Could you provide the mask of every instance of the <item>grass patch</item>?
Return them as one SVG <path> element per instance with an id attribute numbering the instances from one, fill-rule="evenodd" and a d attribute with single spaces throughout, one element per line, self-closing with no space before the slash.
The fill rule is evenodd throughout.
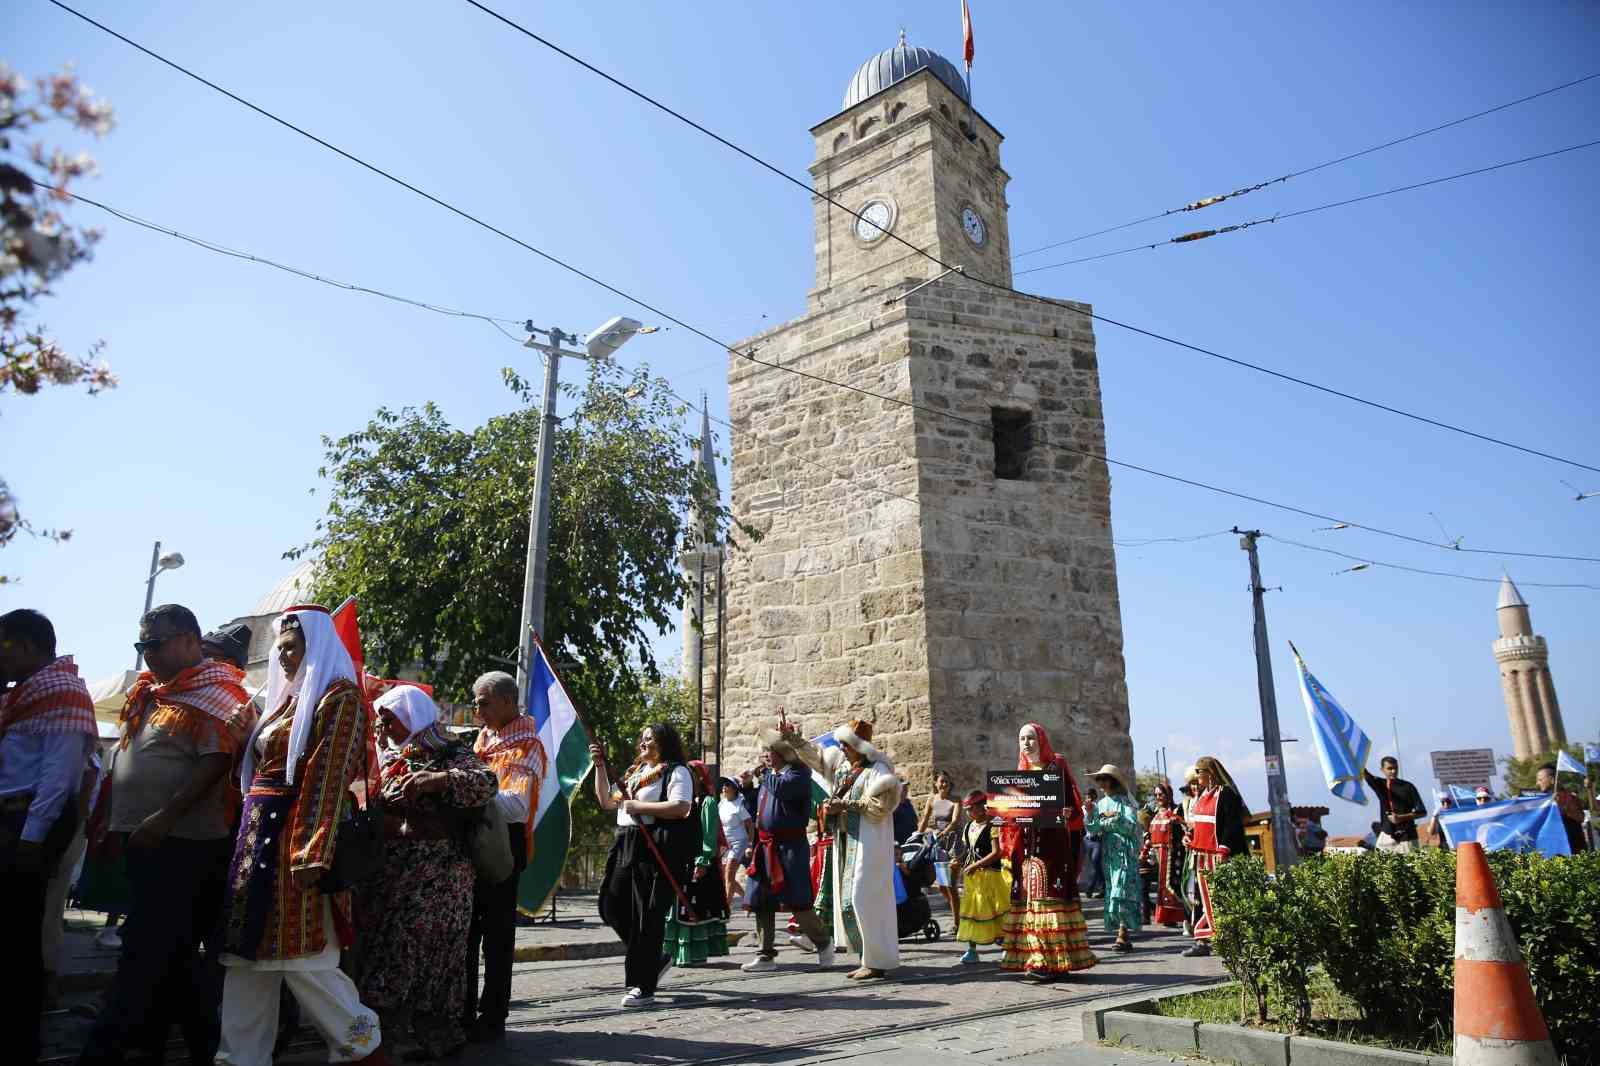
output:
<path id="1" fill-rule="evenodd" d="M 1302 1035 L 1396 1050 L 1449 1055 L 1452 1050 L 1452 1035 L 1447 1031 L 1416 1033 L 1383 1032 L 1363 1018 L 1355 1003 L 1336 989 L 1327 975 L 1319 970 L 1313 973 L 1310 985 L 1312 1016 L 1309 1028 Z M 1163 1016 L 1189 1018 L 1206 1023 L 1240 1025 L 1293 1034 L 1293 1006 L 1270 992 L 1268 1000 L 1268 1021 L 1264 1026 L 1256 1020 L 1253 1000 L 1243 994 L 1238 983 L 1228 983 L 1212 990 L 1156 1000 L 1157 1012 Z"/>

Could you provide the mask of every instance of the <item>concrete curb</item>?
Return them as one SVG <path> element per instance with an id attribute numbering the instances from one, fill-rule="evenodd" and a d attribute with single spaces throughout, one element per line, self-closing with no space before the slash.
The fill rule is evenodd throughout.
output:
<path id="1" fill-rule="evenodd" d="M 1214 1024 L 1155 1014 L 1158 1001 L 1212 989 L 1225 982 L 1220 981 L 1176 987 L 1156 995 L 1145 994 L 1094 1001 L 1081 1014 L 1085 1042 L 1098 1040 L 1124 1047 L 1173 1054 L 1198 1054 L 1212 1060 L 1244 1066 L 1451 1066 L 1451 1057 L 1379 1048 L 1229 1025 Z"/>

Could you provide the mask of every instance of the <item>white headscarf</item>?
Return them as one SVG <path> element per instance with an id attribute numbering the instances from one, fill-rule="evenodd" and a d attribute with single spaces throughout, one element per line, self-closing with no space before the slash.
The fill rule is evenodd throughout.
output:
<path id="1" fill-rule="evenodd" d="M 274 624 L 274 634 L 281 634 L 285 619 L 297 618 L 305 643 L 305 654 L 294 679 L 286 678 L 276 653 L 269 653 L 266 709 L 246 746 L 241 767 L 241 788 L 248 793 L 254 775 L 256 737 L 281 708 L 285 700 L 292 696 L 297 700 L 297 711 L 291 725 L 285 781 L 294 783 L 297 766 L 304 753 L 313 723 L 315 707 L 335 681 L 343 680 L 359 685 L 353 662 L 338 636 L 329 613 L 320 609 L 286 611 Z"/>
<path id="2" fill-rule="evenodd" d="M 402 684 L 394 687 L 383 693 L 375 702 L 375 708 L 380 712 L 387 711 L 407 729 L 407 740 L 437 723 L 439 719 L 439 708 L 429 695 L 416 686 Z"/>

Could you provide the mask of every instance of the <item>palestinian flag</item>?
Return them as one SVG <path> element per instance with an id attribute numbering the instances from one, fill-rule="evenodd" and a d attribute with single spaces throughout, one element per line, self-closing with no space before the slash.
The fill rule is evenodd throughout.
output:
<path id="1" fill-rule="evenodd" d="M 536 641 L 529 673 L 529 683 L 525 707 L 536 723 L 546 762 L 539 779 L 537 810 L 533 812 L 533 850 L 519 883 L 518 906 L 528 914 L 538 913 L 546 906 L 558 883 L 568 857 L 571 829 L 571 802 L 578 788 L 591 770 L 590 737 L 572 700 L 551 665 L 544 646 Z"/>

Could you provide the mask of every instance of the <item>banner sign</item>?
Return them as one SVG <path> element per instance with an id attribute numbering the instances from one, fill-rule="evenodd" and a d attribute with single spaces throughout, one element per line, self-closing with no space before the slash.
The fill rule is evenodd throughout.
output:
<path id="1" fill-rule="evenodd" d="M 1435 778 L 1443 785 L 1487 786 L 1497 769 L 1493 749 L 1483 748 L 1439 751 L 1430 752 L 1430 757 Z"/>
<path id="2" fill-rule="evenodd" d="M 1065 791 L 1063 779 L 1059 769 L 1049 768 L 1041 770 L 1014 770 L 990 771 L 987 775 L 988 809 L 991 815 L 1003 822 L 1016 825 L 1062 826 Z"/>

